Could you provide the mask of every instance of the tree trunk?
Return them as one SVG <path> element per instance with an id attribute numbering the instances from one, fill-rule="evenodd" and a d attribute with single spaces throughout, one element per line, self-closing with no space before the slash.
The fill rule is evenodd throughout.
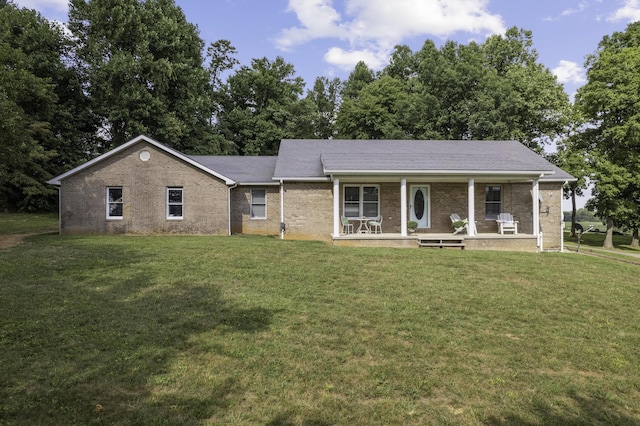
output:
<path id="1" fill-rule="evenodd" d="M 635 228 L 633 231 L 631 245 L 633 247 L 640 247 L 639 240 L 639 232 L 638 228 Z"/>
<path id="2" fill-rule="evenodd" d="M 608 217 L 606 222 L 607 226 L 605 239 L 603 244 L 603 248 L 609 249 L 613 249 L 614 248 L 613 243 L 613 221 L 612 217 Z"/>
<path id="3" fill-rule="evenodd" d="M 570 236 L 572 237 L 576 237 L 575 229 L 576 217 L 577 215 L 576 210 L 577 212 L 576 205 L 576 195 L 575 190 L 572 190 L 571 193 L 572 208 L 571 225 Z"/>

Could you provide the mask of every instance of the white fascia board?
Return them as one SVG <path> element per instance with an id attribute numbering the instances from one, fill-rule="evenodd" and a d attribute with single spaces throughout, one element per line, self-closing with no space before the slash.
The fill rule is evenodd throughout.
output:
<path id="1" fill-rule="evenodd" d="M 299 177 L 273 177 L 272 180 L 280 182 L 280 181 L 307 182 L 326 182 L 331 181 L 331 179 L 328 175 L 324 177 L 303 177 L 305 178 Z"/>
<path id="2" fill-rule="evenodd" d="M 578 180 L 577 178 L 568 178 L 558 179 L 542 178 L 544 179 L 540 179 L 540 183 L 563 183 L 574 182 Z"/>
<path id="3" fill-rule="evenodd" d="M 181 153 L 158 142 L 144 135 L 141 135 L 103 154 L 48 181 L 48 184 L 59 186 L 62 180 L 94 165 L 120 152 L 125 150 L 139 142 L 143 141 L 148 143 L 159 149 L 168 153 L 207 173 L 212 175 L 224 181 L 228 185 L 236 184 L 233 180 L 222 175 L 189 158 Z"/>
<path id="4" fill-rule="evenodd" d="M 325 169 L 324 172 L 331 175 L 417 175 L 426 175 L 469 176 L 489 176 L 493 175 L 508 176 L 524 176 L 539 177 L 553 174 L 554 172 L 550 170 L 538 171 L 511 171 L 497 170 L 493 171 L 481 170 L 461 170 L 457 171 L 447 170 L 331 170 Z"/>
<path id="5" fill-rule="evenodd" d="M 238 187 L 239 186 L 278 186 L 280 182 L 237 182 Z"/>

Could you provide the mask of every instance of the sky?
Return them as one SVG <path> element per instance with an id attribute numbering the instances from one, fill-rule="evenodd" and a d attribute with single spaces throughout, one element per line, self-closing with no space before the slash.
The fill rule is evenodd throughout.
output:
<path id="1" fill-rule="evenodd" d="M 188 22 L 197 25 L 206 46 L 217 40 L 226 39 L 238 50 L 237 58 L 242 65 L 250 66 L 252 59 L 265 57 L 272 60 L 279 56 L 295 66 L 296 73 L 311 87 L 317 76 L 346 78 L 360 59 L 375 70 L 384 68 L 395 45 L 404 44 L 416 52 L 428 38 L 439 46 L 449 39 L 464 44 L 474 41 L 481 43 L 490 35 L 503 33 L 513 26 L 532 31 L 534 46 L 541 62 L 555 75 L 572 99 L 578 88 L 586 83 L 584 64 L 586 56 L 595 52 L 602 37 L 625 29 L 629 23 L 640 19 L 640 0 L 344 0 L 174 0 L 183 10 Z M 18 6 L 36 9 L 47 19 L 66 22 L 69 0 L 13 0 Z"/>

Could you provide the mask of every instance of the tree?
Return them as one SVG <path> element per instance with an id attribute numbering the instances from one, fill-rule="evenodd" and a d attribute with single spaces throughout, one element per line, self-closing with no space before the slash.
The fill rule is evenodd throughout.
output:
<path id="1" fill-rule="evenodd" d="M 350 97 L 343 100 L 337 120 L 337 130 L 340 138 L 357 139 L 408 139 L 407 134 L 402 130 L 399 120 L 401 106 L 407 104 L 406 99 L 407 95 L 402 89 L 402 83 L 398 80 L 386 75 L 363 87 L 359 92 L 357 98 Z"/>
<path id="2" fill-rule="evenodd" d="M 69 27 L 78 41 L 77 57 L 94 110 L 101 120 L 101 132 L 105 135 L 104 150 L 119 145 L 139 134 L 146 134 L 187 153 L 199 153 L 219 150 L 211 129 L 213 110 L 209 72 L 203 66 L 202 51 L 205 43 L 199 38 L 197 27 L 187 22 L 181 9 L 171 0 L 70 0 Z"/>
<path id="3" fill-rule="evenodd" d="M 313 106 L 313 118 L 312 122 L 313 132 L 313 137 L 321 139 L 329 139 L 333 138 L 337 135 L 336 124 L 338 109 L 341 102 L 340 92 L 343 85 L 338 77 L 331 80 L 325 77 L 317 77 L 312 90 L 308 91 L 306 98 Z"/>
<path id="4" fill-rule="evenodd" d="M 368 67 L 364 61 L 359 61 L 348 77 L 343 86 L 342 95 L 342 99 L 357 99 L 361 90 L 376 79 L 374 71 Z"/>
<path id="5" fill-rule="evenodd" d="M 55 190 L 44 183 L 52 176 L 87 159 L 87 153 L 90 136 L 93 132 L 93 117 L 87 106 L 86 99 L 74 69 L 66 66 L 70 46 L 61 29 L 49 22 L 33 10 L 19 9 L 11 3 L 3 2 L 0 6 L 0 132 L 3 140 L 0 146 L 0 209 L 38 210 L 55 208 L 57 199 Z"/>
<path id="6" fill-rule="evenodd" d="M 576 197 L 583 195 L 587 187 L 587 179 L 591 172 L 587 158 L 587 152 L 582 148 L 586 145 L 583 139 L 586 134 L 583 127 L 583 121 L 580 117 L 579 119 L 574 107 L 573 127 L 569 130 L 569 135 L 565 138 L 557 141 L 557 152 L 553 159 L 555 164 L 576 178 L 576 181 L 570 182 L 564 186 L 564 197 L 570 199 L 572 203 L 571 225 L 570 232 L 571 236 L 575 236 L 575 225 L 578 220 L 576 206 Z"/>
<path id="7" fill-rule="evenodd" d="M 273 62 L 266 58 L 252 60 L 252 67 L 243 66 L 234 74 L 229 77 L 223 89 L 224 99 L 217 120 L 217 130 L 229 141 L 233 142 L 233 152 L 242 155 L 274 155 L 278 152 L 280 140 L 284 138 L 313 138 L 313 107 L 311 103 L 300 99 L 304 89 L 304 82 L 301 77 L 296 77 L 293 65 L 286 63 L 282 57 L 277 57 Z"/>
<path id="8" fill-rule="evenodd" d="M 637 215 L 640 207 L 635 201 L 633 194 L 637 194 L 639 185 L 636 178 L 640 173 L 640 118 L 637 107 L 640 101 L 640 22 L 630 23 L 625 32 L 617 32 L 610 36 L 605 36 L 599 44 L 597 51 L 586 59 L 587 84 L 579 89 L 575 102 L 588 120 L 589 128 L 584 148 L 589 151 L 591 160 L 595 171 L 593 198 L 590 204 L 607 221 L 607 233 L 603 247 L 612 248 L 613 225 L 623 225 Z"/>
<path id="9" fill-rule="evenodd" d="M 503 36 L 492 36 L 483 44 L 472 42 L 466 45 L 448 41 L 439 50 L 431 40 L 426 41 L 420 50 L 414 53 L 406 46 L 397 46 L 391 56 L 389 65 L 378 76 L 363 63 L 358 63 L 345 84 L 343 101 L 337 121 L 340 134 L 349 137 L 386 138 L 390 137 L 432 139 L 516 139 L 540 153 L 544 145 L 563 133 L 568 122 L 569 100 L 562 87 L 548 69 L 537 62 L 538 57 L 533 45 L 531 32 L 512 28 Z"/>

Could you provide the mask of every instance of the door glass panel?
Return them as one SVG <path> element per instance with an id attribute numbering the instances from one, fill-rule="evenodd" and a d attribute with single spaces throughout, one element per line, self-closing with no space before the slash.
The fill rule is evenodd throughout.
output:
<path id="1" fill-rule="evenodd" d="M 419 220 L 423 219 L 425 209 L 424 196 L 422 190 L 417 190 L 414 197 L 414 211 L 415 217 Z"/>

